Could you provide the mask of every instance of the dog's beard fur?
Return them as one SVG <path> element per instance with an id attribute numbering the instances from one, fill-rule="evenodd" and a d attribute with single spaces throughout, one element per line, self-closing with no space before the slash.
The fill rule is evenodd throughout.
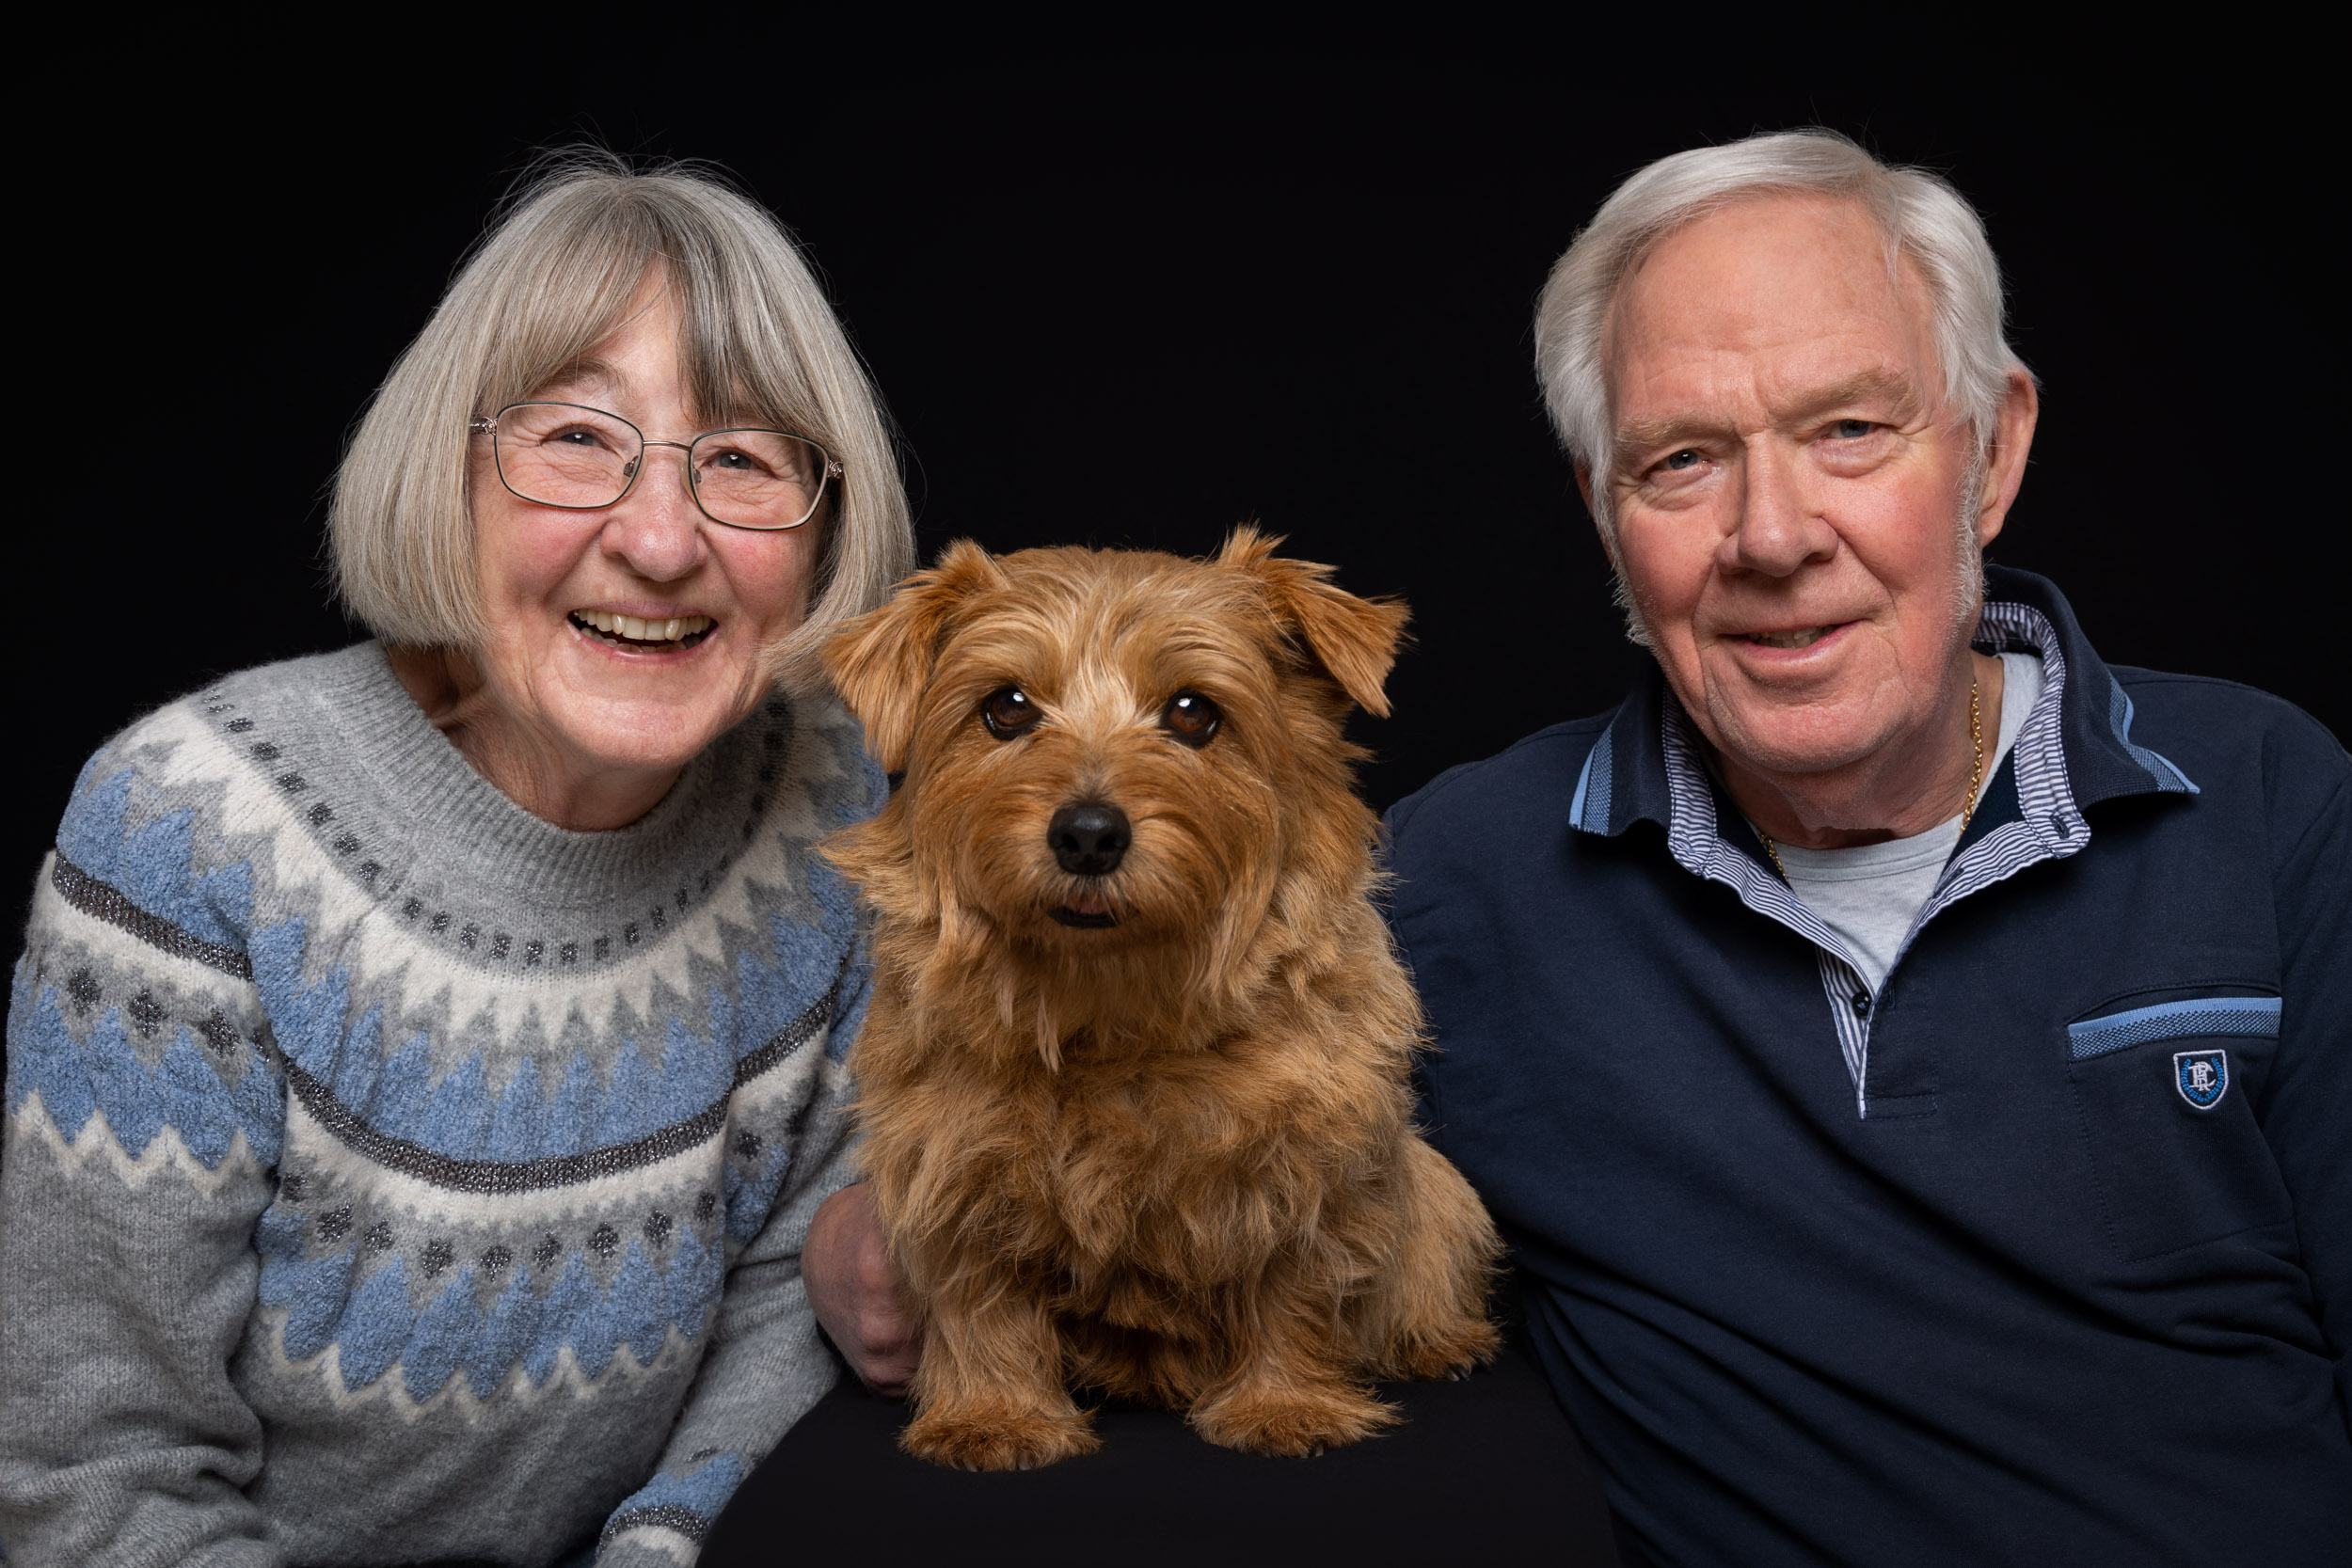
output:
<path id="1" fill-rule="evenodd" d="M 1411 1132 L 1406 1077 L 1422 1028 L 1419 1007 L 1373 907 L 1375 816 L 1353 794 L 1343 722 L 1353 702 L 1375 710 L 1405 612 L 1343 594 L 1246 530 L 1213 562 L 1069 548 L 992 559 L 965 546 L 836 639 L 827 657 L 879 759 L 904 775 L 884 811 L 827 845 L 875 912 L 876 997 L 855 1053 L 867 1165 L 895 1250 L 931 1317 L 909 1447 L 947 1463 L 1040 1463 L 1091 1445 L 1061 1378 L 1189 1409 L 1206 1436 L 1283 1453 L 1363 1435 L 1387 1417 L 1351 1380 L 1365 1370 L 1424 1376 L 1492 1351 L 1482 1306 L 1497 1243 L 1468 1185 Z M 1048 821 L 1071 802 L 1114 803 L 1128 816 L 1133 840 L 1113 874 L 1073 878 L 1047 848 Z M 1196 750 L 1169 735 L 1161 717 L 1177 691 L 1206 693 L 1223 713 L 1217 734 Z M 1001 740 L 980 720 L 981 704 L 1005 686 L 1019 686 L 1043 715 L 1031 732 Z M 1116 926 L 1073 929 L 1052 914 L 1089 892 L 1107 899 Z"/>

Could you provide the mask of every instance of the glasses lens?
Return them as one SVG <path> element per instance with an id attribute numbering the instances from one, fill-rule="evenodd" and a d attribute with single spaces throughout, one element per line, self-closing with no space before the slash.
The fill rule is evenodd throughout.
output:
<path id="1" fill-rule="evenodd" d="M 777 430 L 741 429 L 707 433 L 694 442 L 689 458 L 698 500 L 713 518 L 735 527 L 771 530 L 794 528 L 806 521 L 815 511 L 826 479 L 826 456 L 815 444 Z"/>
<path id="2" fill-rule="evenodd" d="M 541 403 L 517 404 L 501 411 L 497 420 L 496 452 L 501 477 L 508 487 L 525 499 L 555 507 L 596 508 L 614 503 L 627 489 L 642 449 L 637 432 L 623 420 L 596 410 L 571 404 Z"/>

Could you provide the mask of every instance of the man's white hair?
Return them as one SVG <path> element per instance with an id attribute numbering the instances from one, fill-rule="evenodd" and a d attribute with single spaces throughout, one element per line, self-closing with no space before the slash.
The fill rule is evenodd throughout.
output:
<path id="1" fill-rule="evenodd" d="M 1851 139 L 1826 129 L 1754 135 L 1730 145 L 1696 149 L 1660 159 L 1632 175 L 1611 196 L 1554 266 L 1539 299 L 1535 323 L 1536 368 L 1552 420 L 1573 460 L 1587 472 L 1594 518 L 1613 546 L 1614 531 L 1609 490 L 1614 416 L 1604 367 L 1604 338 L 1610 313 L 1623 280 L 1661 241 L 1690 223 L 1741 201 L 1780 192 L 1853 201 L 1870 214 L 1885 237 L 1890 271 L 1909 258 L 1928 293 L 1945 404 L 1967 420 L 1981 447 L 1993 433 L 2010 372 L 2025 368 L 2005 339 L 2001 274 L 1977 213 L 1947 181 L 1930 171 L 1883 164 Z"/>

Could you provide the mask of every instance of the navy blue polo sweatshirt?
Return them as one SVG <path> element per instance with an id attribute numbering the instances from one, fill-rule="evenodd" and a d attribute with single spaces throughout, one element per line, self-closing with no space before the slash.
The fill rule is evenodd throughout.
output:
<path id="1" fill-rule="evenodd" d="M 1837 939 L 1788 894 L 1755 834 L 1700 763 L 1696 733 L 1656 674 L 1614 713 L 1542 731 L 1491 760 L 1450 771 L 1390 813 L 1393 922 L 1436 1030 L 1422 1085 L 1432 1139 L 1477 1186 L 1516 1249 L 1534 1347 L 1597 1460 L 1631 1548 L 1663 1564 L 2342 1564 L 2352 1560 L 2352 1457 L 2345 1353 L 2352 1344 L 2352 762 L 2329 733 L 2289 705 L 2242 686 L 2104 665 L 2048 581 L 1995 568 L 1977 646 L 2041 654 L 2046 684 L 1883 986 L 1873 994 Z"/>

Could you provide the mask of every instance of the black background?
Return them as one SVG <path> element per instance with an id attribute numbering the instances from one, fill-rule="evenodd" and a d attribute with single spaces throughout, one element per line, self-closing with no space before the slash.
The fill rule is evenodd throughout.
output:
<path id="1" fill-rule="evenodd" d="M 1418 641 L 1392 679 L 1396 718 L 1361 725 L 1377 804 L 1539 726 L 1613 704 L 1642 657 L 1622 641 L 1600 553 L 1543 416 L 1530 367 L 1532 303 L 1551 261 L 1618 179 L 1657 155 L 1756 131 L 1823 123 L 1948 174 L 1983 213 L 2011 281 L 2014 341 L 2045 384 L 2033 467 L 1994 559 L 2056 577 L 2107 658 L 2219 674 L 2283 693 L 2345 735 L 2352 714 L 2338 658 L 2344 359 L 2331 258 L 2310 236 L 2336 188 L 2287 93 L 2135 87 L 2096 69 L 1940 95 L 1904 76 L 1773 93 L 1590 90 L 1638 71 L 1412 59 L 942 59 L 853 75 L 815 40 L 645 31 L 598 39 L 583 69 L 537 40 L 481 36 L 449 55 L 508 55 L 457 74 L 292 71 L 230 47 L 192 54 L 186 67 L 57 94 L 26 181 L 38 285 L 15 294 L 37 379 L 15 454 L 37 579 L 21 598 L 16 685 L 31 739 L 2 870 L 27 890 L 80 761 L 128 720 L 224 671 L 341 644 L 356 635 L 326 599 L 318 548 L 324 494 L 345 433 L 532 150 L 592 136 L 625 153 L 706 158 L 729 169 L 804 241 L 899 426 L 924 555 L 961 534 L 998 549 L 1076 540 L 1205 552 L 1233 522 L 1255 516 L 1357 591 L 1407 595 Z"/>

